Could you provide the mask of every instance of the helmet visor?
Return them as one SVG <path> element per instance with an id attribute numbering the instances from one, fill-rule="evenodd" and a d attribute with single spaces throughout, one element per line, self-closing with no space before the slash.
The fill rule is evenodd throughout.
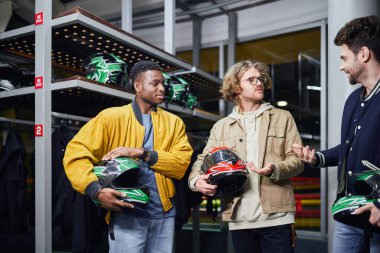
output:
<path id="1" fill-rule="evenodd" d="M 354 194 L 357 195 L 363 196 L 370 199 L 375 199 L 379 198 L 380 194 L 380 173 L 379 171 L 369 170 L 370 171 L 365 171 L 360 173 L 354 174 L 352 178 L 353 180 L 353 186 Z"/>
<path id="2" fill-rule="evenodd" d="M 226 147 L 221 147 L 214 149 L 208 154 L 206 156 L 203 161 L 202 170 L 207 173 L 208 170 L 213 166 L 218 163 L 223 162 L 234 164 L 238 163 L 239 160 L 243 160 L 240 157 L 228 148 Z"/>

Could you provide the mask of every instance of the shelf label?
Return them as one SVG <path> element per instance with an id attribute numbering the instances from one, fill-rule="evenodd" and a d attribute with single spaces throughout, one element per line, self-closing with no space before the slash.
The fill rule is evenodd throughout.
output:
<path id="1" fill-rule="evenodd" d="M 41 76 L 37 76 L 36 78 L 35 76 L 34 83 L 35 89 L 38 89 L 43 88 L 43 77 Z"/>
<path id="2" fill-rule="evenodd" d="M 36 124 L 34 127 L 34 133 L 35 137 L 39 137 L 43 136 L 43 125 L 41 124 Z"/>
<path id="3" fill-rule="evenodd" d="M 36 13 L 35 16 L 35 25 L 38 25 L 43 24 L 43 12 L 38 12 L 40 13 Z"/>

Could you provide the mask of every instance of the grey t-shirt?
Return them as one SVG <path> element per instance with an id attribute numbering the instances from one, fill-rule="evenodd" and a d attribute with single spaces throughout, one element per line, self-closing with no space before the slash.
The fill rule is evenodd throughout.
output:
<path id="1" fill-rule="evenodd" d="M 142 186 L 148 186 L 150 190 L 150 201 L 147 207 L 143 208 L 136 206 L 132 209 L 128 209 L 128 211 L 126 211 L 132 215 L 148 217 L 153 218 L 162 218 L 166 217 L 175 216 L 176 213 L 175 204 L 172 199 L 173 207 L 172 209 L 165 213 L 164 212 L 161 201 L 159 197 L 157 185 L 155 175 L 153 170 L 151 170 L 147 164 L 143 163 L 140 169 L 138 176 L 138 184 Z M 143 147 L 148 150 L 153 150 L 153 145 L 154 133 L 150 114 L 142 114 L 143 124 L 145 128 L 145 133 L 144 138 Z"/>

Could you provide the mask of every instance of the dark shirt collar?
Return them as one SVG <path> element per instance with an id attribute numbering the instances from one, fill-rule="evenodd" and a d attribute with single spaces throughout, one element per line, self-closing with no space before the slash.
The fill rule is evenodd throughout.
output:
<path id="1" fill-rule="evenodd" d="M 143 125 L 142 115 L 141 110 L 135 99 L 132 102 L 132 106 L 134 114 L 136 118 L 141 125 Z M 157 112 L 157 106 L 156 106 L 152 108 L 152 111 Z"/>

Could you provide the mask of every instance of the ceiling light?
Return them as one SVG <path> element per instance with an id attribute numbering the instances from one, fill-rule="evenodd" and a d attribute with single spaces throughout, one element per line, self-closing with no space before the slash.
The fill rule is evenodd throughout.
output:
<path id="1" fill-rule="evenodd" d="M 278 101 L 277 104 L 277 106 L 282 107 L 284 107 L 288 105 L 288 102 L 286 101 Z"/>
<path id="2" fill-rule="evenodd" d="M 321 91 L 321 87 L 317 86 L 307 86 L 307 89 L 310 90 L 314 90 Z"/>

